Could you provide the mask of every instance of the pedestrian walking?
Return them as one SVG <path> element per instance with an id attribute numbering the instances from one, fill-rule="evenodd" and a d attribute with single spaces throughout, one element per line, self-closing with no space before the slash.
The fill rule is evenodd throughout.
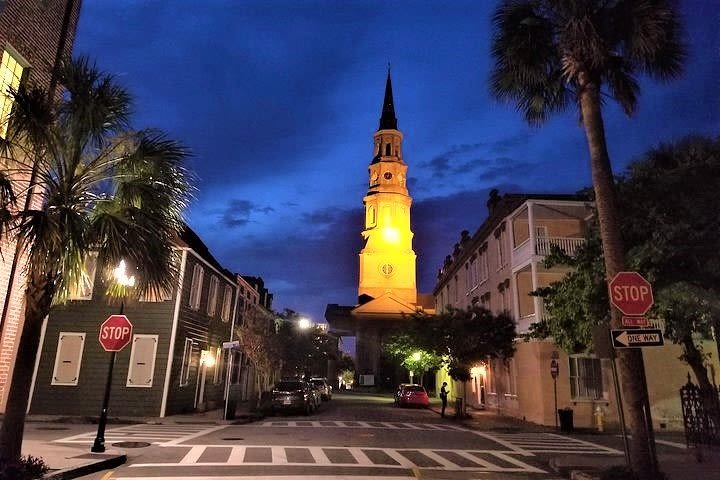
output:
<path id="1" fill-rule="evenodd" d="M 441 412 L 441 417 L 445 418 L 445 412 L 447 405 L 447 399 L 448 395 L 447 382 L 443 382 L 443 383 L 440 390 L 440 398 L 442 403 Z"/>

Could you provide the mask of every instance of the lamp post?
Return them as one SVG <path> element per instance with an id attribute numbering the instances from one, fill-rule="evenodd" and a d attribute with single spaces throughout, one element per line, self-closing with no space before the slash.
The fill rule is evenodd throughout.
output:
<path id="1" fill-rule="evenodd" d="M 96 436 L 93 444 L 91 448 L 91 452 L 96 453 L 101 453 L 105 451 L 105 440 L 104 436 L 107 420 L 107 413 L 111 389 L 113 370 L 117 351 L 113 350 L 111 354 L 106 382 L 102 408 Z M 117 268 L 114 269 L 114 277 L 116 282 L 123 287 L 131 287 L 135 285 L 135 277 L 126 275 L 126 268 L 125 263 L 122 259 Z M 124 296 L 122 296 L 120 306 L 119 315 L 122 315 L 124 310 Z"/>

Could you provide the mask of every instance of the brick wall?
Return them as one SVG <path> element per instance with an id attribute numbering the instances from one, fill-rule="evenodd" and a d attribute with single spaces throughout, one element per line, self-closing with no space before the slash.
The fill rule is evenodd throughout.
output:
<path id="1" fill-rule="evenodd" d="M 29 64 L 27 81 L 48 88 L 51 80 L 51 72 L 60 39 L 60 34 L 66 6 L 70 5 L 72 9 L 65 47 L 65 57 L 71 54 L 82 0 L 6 0 L 0 8 L 0 47 L 10 46 L 22 56 Z M 23 316 L 23 296 L 25 280 L 23 274 L 25 261 L 20 259 L 4 325 L 0 342 L 0 411 L 4 411 L 8 388 Z M 0 305 L 4 305 L 9 281 L 10 270 L 15 250 L 15 242 L 6 240 L 0 242 Z M 19 198 L 20 205 L 24 204 L 25 198 Z"/>

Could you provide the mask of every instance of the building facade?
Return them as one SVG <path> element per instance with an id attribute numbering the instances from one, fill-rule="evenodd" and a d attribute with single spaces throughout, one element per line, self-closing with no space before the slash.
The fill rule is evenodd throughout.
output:
<path id="1" fill-rule="evenodd" d="M 543 261 L 554 244 L 562 248 L 571 256 L 584 241 L 584 235 L 593 213 L 592 203 L 577 195 L 502 195 L 492 192 L 488 204 L 488 217 L 473 235 L 465 231 L 440 270 L 434 292 L 437 310 L 449 307 L 463 308 L 478 303 L 494 312 L 508 311 L 515 320 L 518 336 L 528 333 L 531 324 L 541 320 L 544 314 L 542 299 L 529 293 L 559 280 L 568 272 L 564 267 L 545 268 Z M 465 386 L 466 402 L 471 406 L 490 409 L 509 415 L 546 425 L 555 424 L 557 408 L 573 408 L 576 426 L 587 427 L 595 426 L 599 413 L 606 423 L 618 423 L 618 414 L 610 360 L 591 354 L 567 355 L 550 340 L 524 340 L 518 337 L 514 358 L 486 362 L 473 368 L 471 381 Z M 678 360 L 681 352 L 677 345 L 668 345 L 662 348 L 646 349 L 644 354 L 653 419 L 657 428 L 680 428 L 682 423 L 679 389 L 686 381 L 687 366 Z M 551 376 L 550 365 L 554 359 L 560 367 L 556 380 Z M 463 386 L 453 385 L 454 393 L 459 396 Z M 450 381 L 443 371 L 437 381 Z"/>
<path id="2" fill-rule="evenodd" d="M 8 89 L 16 89 L 22 84 L 34 84 L 48 90 L 49 94 L 57 96 L 61 91 L 53 74 L 54 68 L 71 55 L 81 4 L 81 0 L 7 0 L 0 3 L 0 47 L 3 51 L 0 66 L 0 136 L 5 137 L 7 133 L 8 119 L 12 106 L 12 98 Z M 17 252 L 17 245 L 13 238 L 3 238 L 0 242 L 0 301 L 3 307 L 0 316 L 0 412 L 4 411 L 23 319 L 25 280 L 23 273 L 26 258 Z M 29 178 L 14 178 L 15 190 L 22 193 L 26 190 Z M 0 168 L 8 168 L 10 159 L 0 158 Z M 23 194 L 18 199 L 18 205 L 24 205 L 27 200 Z"/>
<path id="3" fill-rule="evenodd" d="M 234 327 L 241 318 L 242 309 L 255 307 L 259 295 L 251 285 L 222 267 L 193 232 L 187 227 L 179 240 L 177 246 L 179 274 L 175 288 L 160 298 L 144 298 L 124 303 L 124 313 L 133 325 L 132 342 L 116 356 L 110 410 L 112 416 L 164 416 L 180 413 L 221 407 L 228 396 L 235 402 L 246 399 L 254 381 L 246 358 L 239 349 L 223 348 L 223 343 L 235 340 Z M 43 333 L 36 363 L 29 413 L 45 414 L 96 415 L 102 403 L 103 390 L 110 354 L 102 349 L 98 340 L 99 326 L 105 318 L 118 312 L 118 306 L 110 303 L 104 294 L 107 285 L 96 268 L 93 285 L 78 293 L 67 305 L 55 307 L 43 327 Z M 245 290 L 240 302 L 240 287 Z"/>
<path id="4" fill-rule="evenodd" d="M 395 111 L 390 72 L 388 71 L 379 126 L 374 135 L 373 157 L 368 170 L 368 191 L 363 199 L 365 219 L 361 234 L 365 242 L 359 257 L 358 306 L 327 305 L 325 317 L 334 336 L 354 336 L 356 340 L 356 370 L 359 386 L 374 387 L 379 373 L 383 341 L 389 334 L 406 326 L 410 316 L 419 311 L 433 312 L 432 296 L 418 294 L 416 284 L 416 255 L 412 247 L 413 235 L 410 226 L 410 213 L 412 202 L 407 186 L 407 175 L 408 167 L 404 160 L 402 148 L 403 134 L 399 129 Z"/>

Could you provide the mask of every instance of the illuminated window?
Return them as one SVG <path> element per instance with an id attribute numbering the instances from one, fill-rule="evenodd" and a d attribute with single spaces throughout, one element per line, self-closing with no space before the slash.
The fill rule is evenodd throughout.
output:
<path id="1" fill-rule="evenodd" d="M 203 266 L 195 264 L 192 279 L 189 303 L 190 308 L 194 310 L 198 310 L 200 306 L 201 297 L 204 271 Z"/>
<path id="2" fill-rule="evenodd" d="M 0 66 L 0 94 L 0 137 L 5 138 L 7 131 L 7 124 L 13 103 L 13 99 L 10 93 L 11 89 L 17 90 L 23 78 L 23 74 L 26 69 L 18 60 L 15 56 L 4 49 Z"/>

